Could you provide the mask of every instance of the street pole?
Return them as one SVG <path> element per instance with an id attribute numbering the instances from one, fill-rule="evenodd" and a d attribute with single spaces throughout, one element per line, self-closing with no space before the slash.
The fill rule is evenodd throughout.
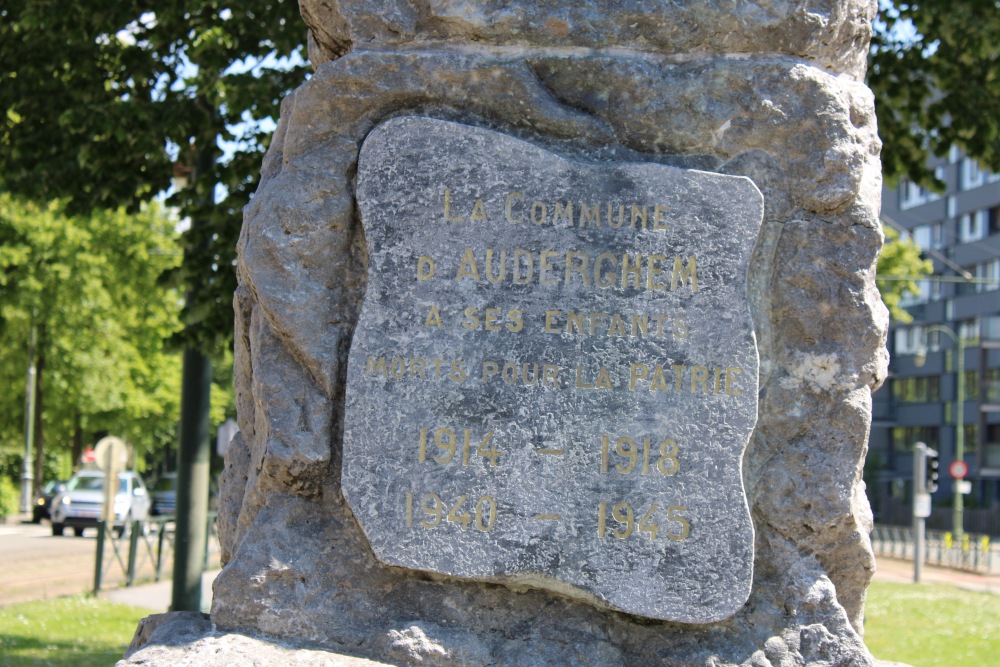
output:
<path id="1" fill-rule="evenodd" d="M 920 583 L 923 569 L 925 534 L 925 518 L 930 515 L 931 500 L 925 485 L 925 478 L 927 447 L 922 441 L 914 444 L 913 457 L 913 498 L 912 515 L 914 539 L 914 583 Z"/>
<path id="2" fill-rule="evenodd" d="M 926 333 L 937 331 L 950 337 L 955 344 L 955 351 L 957 355 L 957 360 L 955 364 L 956 374 L 956 392 L 954 416 L 955 422 L 955 442 L 954 461 L 964 461 L 964 414 L 965 392 L 964 380 L 965 370 L 965 346 L 960 333 L 944 325 L 934 325 L 926 328 Z M 952 521 L 952 530 L 957 539 L 961 540 L 964 533 L 964 498 L 961 488 L 961 480 L 953 480 L 953 491 L 954 495 Z"/>
<path id="3" fill-rule="evenodd" d="M 958 381 L 956 395 L 956 444 L 954 461 L 964 461 L 964 413 L 965 391 L 964 383 L 965 369 L 965 348 L 960 333 L 954 335 L 958 357 L 956 368 Z M 961 542 L 964 531 L 964 499 L 961 480 L 952 480 L 954 495 L 952 525 L 956 539 Z"/>
<path id="4" fill-rule="evenodd" d="M 20 509 L 21 513 L 27 513 L 32 511 L 33 484 L 34 481 L 32 459 L 34 436 L 36 388 L 37 374 L 35 357 L 36 349 L 36 329 L 34 321 L 34 312 L 32 318 L 30 329 L 28 354 L 29 358 L 26 381 L 25 420 L 25 436 Z"/>
<path id="5" fill-rule="evenodd" d="M 189 343 L 183 354 L 180 435 L 177 456 L 177 497 L 171 611 L 201 611 L 201 581 L 204 568 L 207 537 L 206 533 L 210 470 L 210 395 L 212 376 L 211 362 L 206 355 Z M 209 149 L 203 148 L 198 152 L 194 175 L 195 182 L 210 172 L 215 158 Z M 214 182 L 209 182 L 205 187 L 207 202 L 213 201 Z M 190 303 L 197 294 L 198 285 L 192 285 L 187 295 Z M 192 222 L 192 230 L 207 223 L 197 219 Z"/>
<path id="6" fill-rule="evenodd" d="M 175 548 L 171 611 L 201 611 L 201 580 L 204 567 L 204 557 L 206 542 L 206 523 L 210 470 L 209 417 L 211 370 L 210 361 L 201 352 L 188 348 L 183 354 L 181 422 L 178 461 Z"/>

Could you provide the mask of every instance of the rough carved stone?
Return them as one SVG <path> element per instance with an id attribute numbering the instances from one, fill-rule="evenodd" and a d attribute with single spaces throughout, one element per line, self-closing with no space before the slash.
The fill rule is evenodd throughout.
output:
<path id="1" fill-rule="evenodd" d="M 870 665 L 861 637 L 865 590 L 875 565 L 867 537 L 872 522 L 861 479 L 870 415 L 870 392 L 885 379 L 887 314 L 874 285 L 874 265 L 883 238 L 877 221 L 880 171 L 871 93 L 860 83 L 874 3 L 863 1 L 672 3 L 605 2 L 516 4 L 494 13 L 485 2 L 351 3 L 302 1 L 310 28 L 317 73 L 285 102 L 258 193 L 247 210 L 240 243 L 236 372 L 241 436 L 229 449 L 219 516 L 226 567 L 216 582 L 212 618 L 218 627 L 306 640 L 395 664 L 452 665 Z M 368 250 L 354 200 L 358 152 L 370 130 L 392 117 L 423 116 L 499 131 L 571 159 L 589 163 L 648 162 L 750 177 L 764 195 L 764 221 L 750 262 L 749 291 L 760 356 L 759 420 L 743 459 L 743 475 L 756 535 L 753 582 L 749 600 L 731 619 L 698 624 L 649 621 L 536 588 L 461 580 L 386 566 L 377 561 L 340 488 L 347 355 L 366 284 Z M 626 21 L 642 4 L 643 20 Z"/>
<path id="2" fill-rule="evenodd" d="M 661 620 L 705 622 L 728 617 L 746 602 L 751 581 L 753 533 L 742 485 L 741 461 L 756 420 L 758 363 L 746 290 L 747 267 L 763 216 L 763 199 L 750 179 L 644 163 L 586 164 L 569 160 L 498 133 L 418 116 L 386 121 L 368 135 L 360 153 L 357 198 L 369 253 L 367 292 L 350 351 L 345 414 L 343 492 L 379 560 L 388 564 L 486 581 L 538 586 Z"/>

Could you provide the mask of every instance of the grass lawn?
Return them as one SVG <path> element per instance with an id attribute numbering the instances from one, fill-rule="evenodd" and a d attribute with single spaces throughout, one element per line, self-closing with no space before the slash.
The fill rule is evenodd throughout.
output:
<path id="1" fill-rule="evenodd" d="M 948 586 L 874 582 L 869 589 L 865 620 L 865 642 L 877 658 L 907 663 L 915 667 L 1000 666 L 1000 596 L 966 591 Z"/>
<path id="2" fill-rule="evenodd" d="M 874 655 L 882 659 L 907 663 L 915 667 L 1000 666 L 1000 596 L 966 591 L 947 586 L 900 584 L 875 582 L 869 591 L 865 623 L 865 640 Z M 140 619 L 150 611 L 81 596 L 75 596 L 0 608 L 0 667 L 108 667 L 121 658 Z"/>
<path id="3" fill-rule="evenodd" d="M 76 596 L 36 602 L 24 603 L 0 609 L 0 667 L 108 667 L 121 659 L 140 619 L 152 613 L 146 610 L 82 596 Z"/>

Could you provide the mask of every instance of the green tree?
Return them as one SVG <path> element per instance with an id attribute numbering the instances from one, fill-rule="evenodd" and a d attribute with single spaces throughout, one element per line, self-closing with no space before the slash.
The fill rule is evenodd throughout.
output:
<path id="1" fill-rule="evenodd" d="M 930 275 L 933 269 L 933 264 L 930 260 L 922 258 L 919 246 L 909 238 L 904 238 L 893 228 L 885 225 L 886 242 L 879 257 L 877 265 L 877 285 L 883 300 L 889 310 L 891 318 L 902 323 L 910 322 L 914 318 L 899 304 L 906 293 L 915 295 L 919 293 L 918 278 Z"/>
<path id="2" fill-rule="evenodd" d="M 1000 172 L 1000 38 L 1000 3 L 996 0 L 916 0 L 912 2 L 880 0 L 881 15 L 876 24 L 869 65 L 868 82 L 875 94 L 879 130 L 884 142 L 882 156 L 884 174 L 891 180 L 905 176 L 926 186 L 934 186 L 934 173 L 926 167 L 929 154 L 943 155 L 955 144 L 992 171 Z"/>
<path id="3" fill-rule="evenodd" d="M 36 484 L 42 481 L 42 463 L 47 448 L 72 448 L 77 456 L 86 436 L 90 445 L 94 433 L 110 432 L 125 438 L 141 455 L 174 440 L 179 409 L 180 357 L 165 348 L 165 342 L 179 329 L 180 293 L 158 285 L 161 274 L 180 263 L 175 222 L 154 205 L 136 213 L 98 211 L 89 216 L 68 216 L 59 202 L 41 206 L 21 202 L 8 195 L 0 195 L 0 387 L 0 440 L 8 451 L 19 451 L 23 442 L 25 374 L 28 366 L 28 342 L 33 328 L 37 341 L 35 356 L 37 368 L 35 447 Z"/>
<path id="4" fill-rule="evenodd" d="M 176 193 L 170 202 L 196 222 L 183 240 L 184 262 L 172 272 L 176 284 L 199 289 L 189 295 L 183 315 L 187 342 L 216 353 L 232 335 L 233 262 L 242 209 L 256 187 L 259 166 L 282 98 L 305 78 L 304 51 L 305 31 L 295 0 L 252 0 L 180 2 L 5 0 L 0 9 L 0 187 L 36 201 L 65 199 L 69 214 L 124 206 L 131 210 L 170 187 L 174 162 L 197 173 L 196 185 Z M 236 149 L 225 155 L 220 141 Z"/>
<path id="5" fill-rule="evenodd" d="M 174 196 L 184 215 L 201 222 L 183 240 L 185 260 L 173 275 L 179 285 L 199 285 L 183 312 L 187 335 L 207 350 L 219 350 L 232 333 L 233 255 L 242 209 L 257 185 L 257 171 L 281 98 L 305 79 L 305 31 L 294 0 L 250 0 L 159 3 L 109 0 L 97 4 L 78 0 L 7 0 L 0 8 L 0 176 L 3 188 L 40 201 L 66 197 L 70 213 L 125 206 L 131 209 L 168 187 L 175 161 L 198 172 L 197 185 Z M 943 154 L 953 143 L 994 171 L 1000 171 L 1000 40 L 1000 13 L 997 0 L 882 0 L 871 52 L 868 82 L 875 92 L 886 175 L 890 180 L 905 175 L 928 186 L 934 179 L 925 162 L 930 153 Z M 220 141 L 237 148 L 224 156 Z"/>

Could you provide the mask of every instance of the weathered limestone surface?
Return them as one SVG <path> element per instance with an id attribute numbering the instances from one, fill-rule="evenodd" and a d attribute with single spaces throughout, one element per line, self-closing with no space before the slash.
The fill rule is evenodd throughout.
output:
<path id="1" fill-rule="evenodd" d="M 498 46 L 622 48 L 686 58 L 709 54 L 777 53 L 812 60 L 820 66 L 861 79 L 864 72 L 874 4 L 866 0 L 807 0 L 801 3 L 784 0 L 720 0 L 710 1 L 636 0 L 583 0 L 575 2 L 540 0 L 512 4 L 504 0 L 433 0 L 425 3 L 412 0 L 378 0 L 361 4 L 349 0 L 300 0 L 300 8 L 313 37 L 310 57 L 316 66 L 352 50 L 377 44 L 387 46 L 420 44 L 432 48 L 455 43 Z"/>
<path id="2" fill-rule="evenodd" d="M 861 638 L 865 591 L 874 566 L 868 535 L 872 521 L 861 479 L 870 415 L 870 394 L 885 378 L 887 315 L 874 285 L 874 265 L 883 238 L 878 224 L 879 148 L 870 93 L 860 82 L 874 3 L 855 0 L 807 2 L 601 2 L 498 5 L 465 1 L 352 3 L 302 0 L 318 71 L 285 101 L 257 195 L 247 210 L 240 245 L 236 365 L 240 436 L 229 448 L 219 517 L 226 567 L 216 582 L 211 620 L 220 628 L 294 638 L 393 664 L 452 665 L 871 665 Z M 340 486 L 347 353 L 366 286 L 368 252 L 354 197 L 359 146 L 371 130 L 391 117 L 426 116 L 502 132 L 567 158 L 585 163 L 650 162 L 749 177 L 764 195 L 764 222 L 750 264 L 750 295 L 760 357 L 759 418 L 742 464 L 756 542 L 752 589 L 748 602 L 730 619 L 701 625 L 650 621 L 535 588 L 460 580 L 381 565 L 344 500 Z"/>
<path id="3" fill-rule="evenodd" d="M 293 667 L 390 667 L 407 663 L 397 660 L 377 662 L 342 652 L 334 652 L 312 643 L 299 640 L 282 640 L 249 632 L 224 632 L 215 627 L 205 615 L 192 612 L 175 612 L 155 615 L 142 620 L 124 659 L 118 662 L 116 667 L 132 667 L 155 665 L 175 667 L 271 667 L 278 665 Z M 388 645 L 399 654 L 418 655 L 429 653 L 444 654 L 444 648 L 430 639 L 417 625 L 400 631 L 392 631 Z M 572 645 L 564 650 L 576 663 L 552 662 L 545 664 L 595 664 L 587 657 L 581 656 Z M 909 667 L 901 663 L 875 660 L 874 667 Z M 772 643 L 771 652 L 780 655 L 777 645 Z M 515 664 L 533 664 L 527 660 Z M 755 664 L 768 664 L 758 660 Z"/>
<path id="4" fill-rule="evenodd" d="M 370 258 L 367 291 L 349 356 L 343 451 L 343 493 L 378 559 L 386 564 L 492 582 L 538 586 L 650 618 L 701 623 L 729 617 L 747 601 L 752 577 L 753 529 L 743 489 L 741 464 L 757 415 L 758 362 L 747 295 L 748 264 L 763 218 L 763 198 L 750 179 L 647 163 L 617 162 L 595 165 L 571 161 L 504 134 L 429 118 L 401 117 L 382 124 L 368 135 L 361 149 L 356 194 Z"/>

